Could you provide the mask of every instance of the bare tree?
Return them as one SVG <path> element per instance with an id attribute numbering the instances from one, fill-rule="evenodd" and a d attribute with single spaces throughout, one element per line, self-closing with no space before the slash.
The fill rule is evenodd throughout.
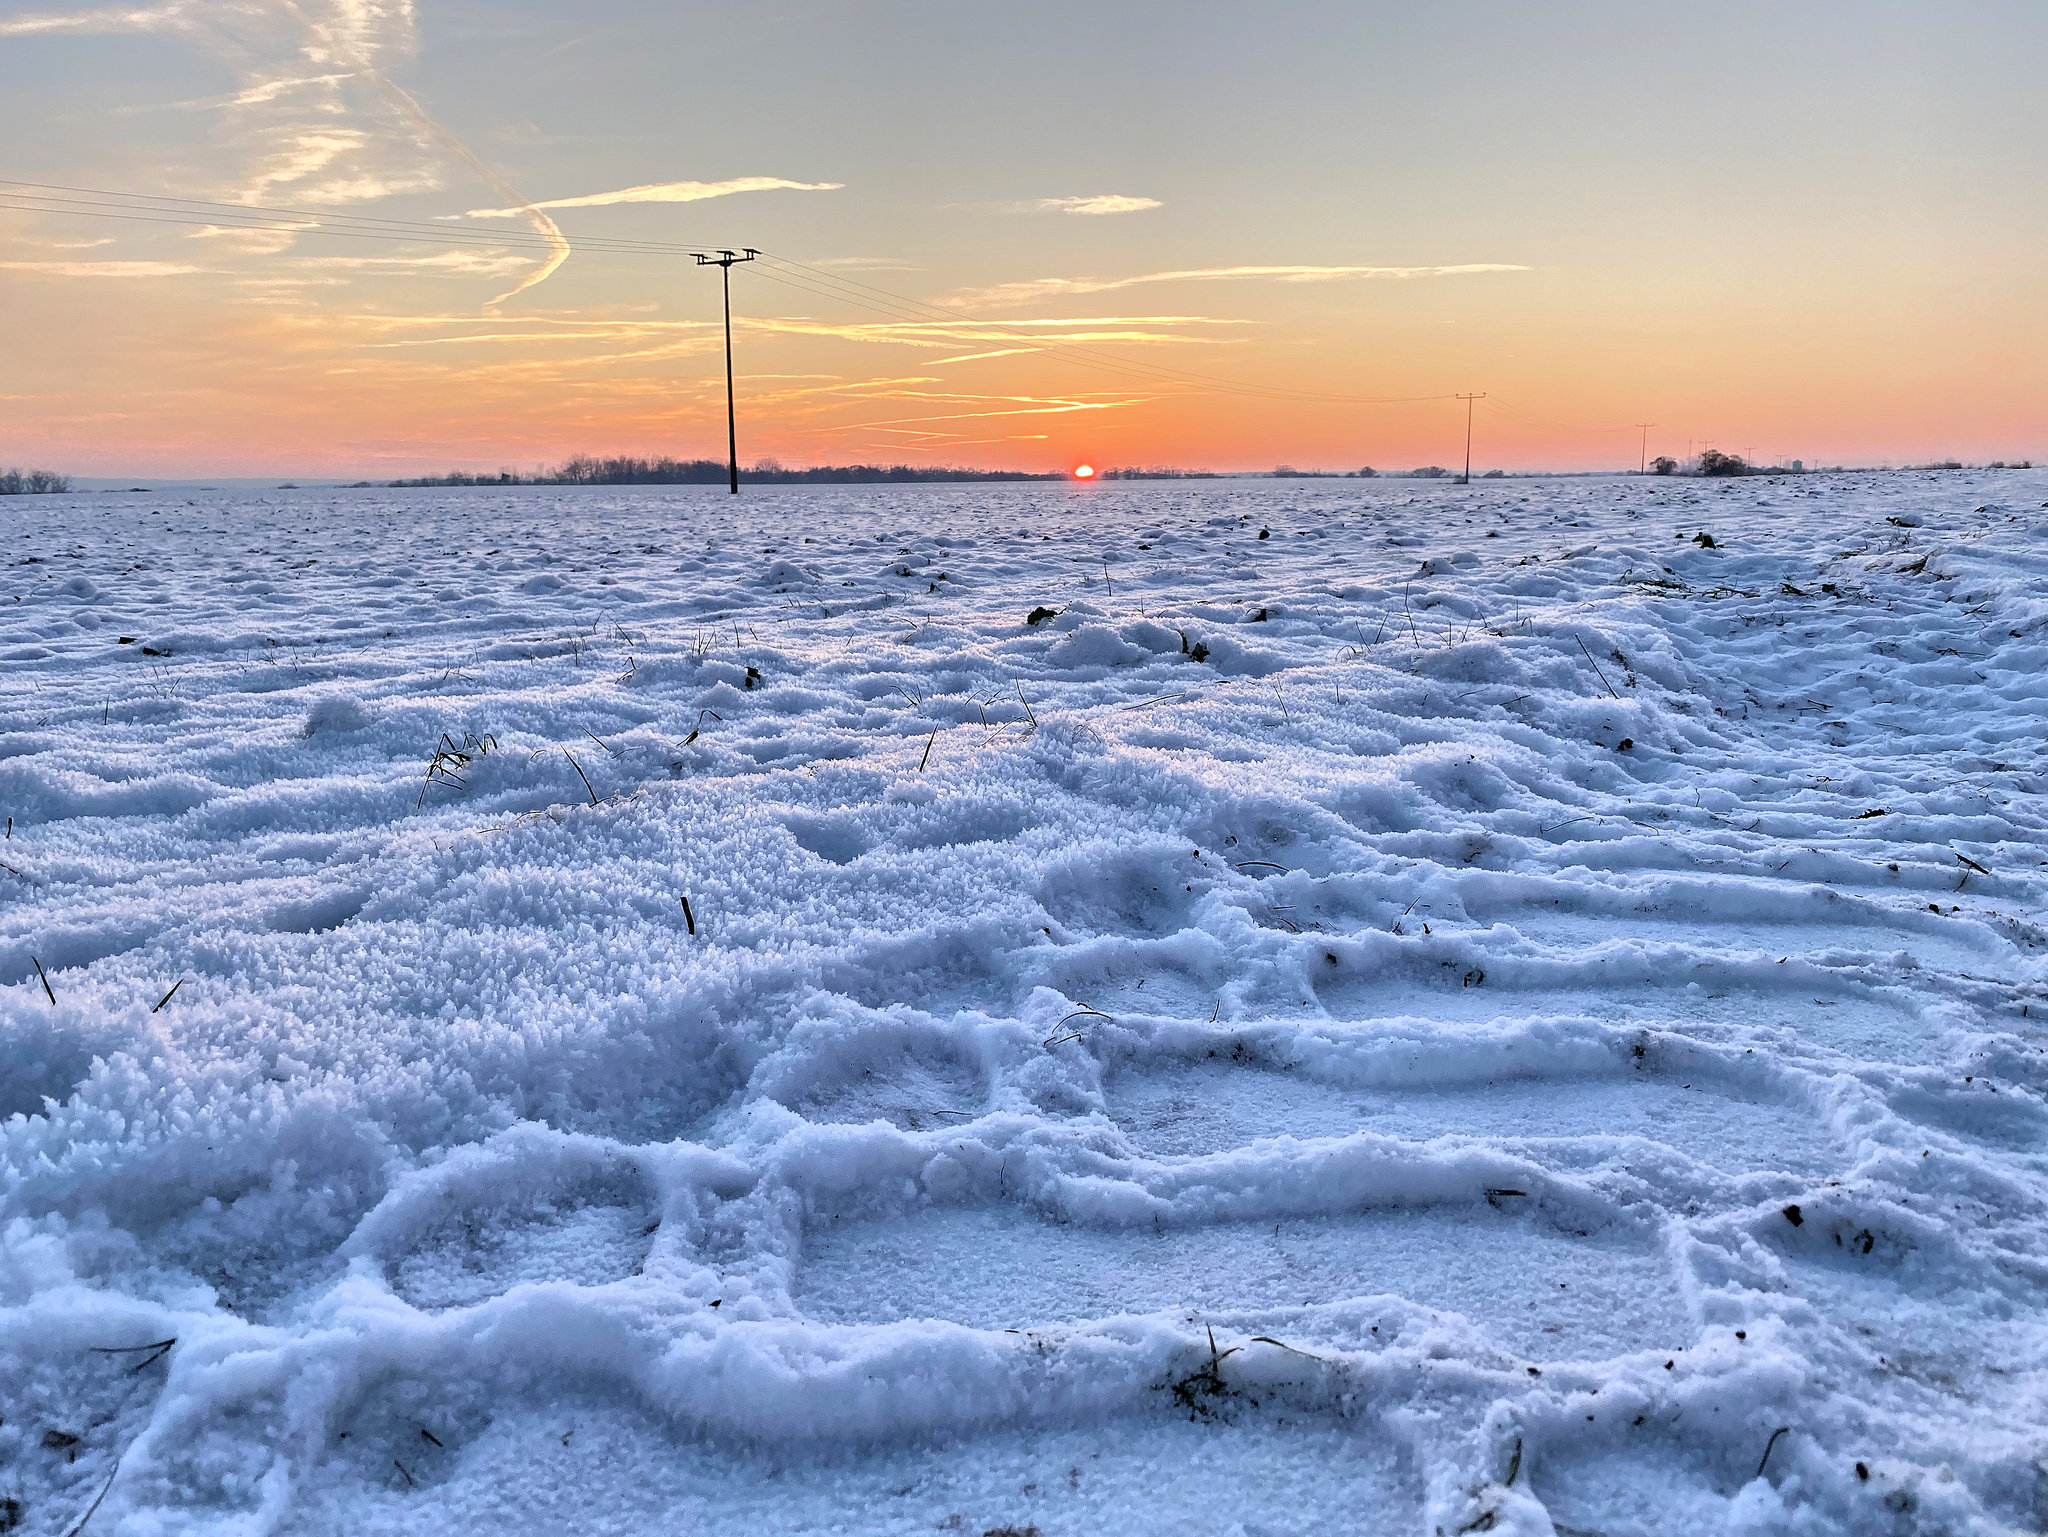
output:
<path id="1" fill-rule="evenodd" d="M 0 495 L 39 494 L 65 493 L 71 490 L 70 478 L 45 470 L 33 470 L 23 471 L 17 468 L 0 470 Z"/>

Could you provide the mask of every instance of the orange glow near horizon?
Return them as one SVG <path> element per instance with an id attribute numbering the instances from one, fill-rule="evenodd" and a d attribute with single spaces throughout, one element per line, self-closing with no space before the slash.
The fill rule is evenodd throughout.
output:
<path id="1" fill-rule="evenodd" d="M 726 457 L 726 275 L 742 462 L 955 466 L 1104 479 L 1112 466 L 1233 472 L 1455 469 L 1493 470 L 1620 470 L 1712 446 L 1764 463 L 2048 462 L 2048 299 L 2039 282 L 2038 152 L 2048 113 L 2030 65 L 2048 43 L 2048 7 L 1995 7 L 1961 28 L 1935 7 L 1881 6 L 1882 22 L 1845 26 L 1855 6 L 1755 7 L 1704 41 L 1671 6 L 1613 30 L 1598 7 L 1495 7 L 1479 53 L 1457 8 L 1308 4 L 1216 11 L 1186 49 L 1072 48 L 1069 27 L 973 6 L 943 30 L 873 23 L 859 6 L 679 7 L 620 0 L 618 28 L 589 33 L 580 7 L 529 6 L 502 37 L 484 8 L 303 0 L 282 8 L 25 0 L 0 19 L 0 138 L 24 148 L 0 193 L 0 463 L 95 478 L 377 478 L 554 467 L 575 456 Z M 785 124 L 778 137 L 703 142 L 702 120 L 747 112 Z M 1127 39 L 1179 36 L 1172 6 L 1114 7 Z M 759 259 L 707 276 L 683 252 L 755 248 Z M 710 48 L 727 64 L 682 98 L 667 84 Z M 903 155 L 908 131 L 943 135 L 944 157 Z M 995 49 L 1016 65 L 956 90 Z"/>
<path id="2" fill-rule="evenodd" d="M 1453 391 L 1486 388 L 1475 417 L 1475 469 L 1635 468 L 1642 451 L 1682 458 L 1705 442 L 1765 462 L 1868 463 L 2047 458 L 2038 413 L 2048 362 L 2013 345 L 2016 307 L 1976 294 L 1875 330 L 1851 304 L 1783 301 L 1732 317 L 1717 295 L 1596 324 L 1584 274 L 1553 272 L 1452 285 L 1384 285 L 1350 294 L 1320 284 L 1198 295 L 1235 324 L 1196 328 L 1181 314 L 1103 315 L 1108 305 L 1016 305 L 997 310 L 986 329 L 1089 339 L 1084 350 L 990 346 L 954 361 L 935 347 L 973 345 L 972 335 L 777 317 L 780 292 L 764 284 L 735 295 L 741 457 L 792 464 L 918 462 L 1039 471 L 1065 466 L 1073 484 L 1098 480 L 1104 463 L 1235 470 L 1461 467 L 1466 419 Z M 556 276 L 560 305 L 482 317 L 381 269 L 342 268 L 343 287 L 279 290 L 261 305 L 238 298 L 235 284 L 322 275 L 288 253 L 225 263 L 228 271 L 106 277 L 0 269 L 0 291 L 36 298 L 17 309 L 0 374 L 0 462 L 100 476 L 331 475 L 347 479 L 555 465 L 576 454 L 724 458 L 724 380 L 716 327 L 681 298 L 640 309 L 617 301 L 613 274 L 597 264 Z M 1113 361 L 1179 369 L 1156 382 L 1095 365 L 1114 347 Z M 1291 340 L 1320 329 L 1350 344 L 1301 350 Z"/>

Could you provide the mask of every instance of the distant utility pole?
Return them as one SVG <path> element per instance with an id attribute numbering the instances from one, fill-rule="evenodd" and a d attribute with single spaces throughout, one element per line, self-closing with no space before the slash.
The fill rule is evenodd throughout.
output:
<path id="1" fill-rule="evenodd" d="M 724 332 L 728 403 L 729 482 L 731 494 L 737 494 L 739 488 L 736 440 L 736 416 L 734 395 L 730 297 L 730 269 L 734 264 L 755 260 L 759 253 L 753 248 L 745 248 L 742 255 L 726 248 L 713 255 L 692 253 L 698 266 L 715 265 L 721 267 L 724 305 Z"/>
<path id="2" fill-rule="evenodd" d="M 1641 462 L 1639 469 L 1639 474 L 1647 474 L 1647 430 L 1656 425 L 1655 423 L 1638 423 L 1637 425 L 1642 431 L 1642 439 Z"/>
<path id="3" fill-rule="evenodd" d="M 1459 483 L 1468 484 L 1471 477 L 1471 457 L 1473 402 L 1478 399 L 1487 398 L 1484 392 L 1473 394 L 1458 394 L 1454 397 L 1467 403 L 1468 411 L 1465 469 Z"/>

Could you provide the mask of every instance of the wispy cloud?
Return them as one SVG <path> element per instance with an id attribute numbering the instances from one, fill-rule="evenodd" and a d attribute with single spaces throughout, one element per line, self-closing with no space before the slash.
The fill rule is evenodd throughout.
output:
<path id="1" fill-rule="evenodd" d="M 1032 347 L 1014 347 L 972 353 L 934 360 L 931 366 L 935 367 L 1033 353 L 1043 349 Z"/>
<path id="2" fill-rule="evenodd" d="M 833 269 L 853 271 L 917 271 L 922 269 L 918 264 L 897 258 L 859 257 L 820 258 L 809 264 L 822 269 Z"/>
<path id="3" fill-rule="evenodd" d="M 0 37 L 72 33 L 104 33 L 145 30 L 168 30 L 186 25 L 197 8 L 192 0 L 175 0 L 169 4 L 151 7 L 110 6 L 63 13 L 30 14 L 0 20 Z"/>
<path id="4" fill-rule="evenodd" d="M 837 454 L 855 448 L 893 452 L 968 446 L 972 444 L 1043 439 L 1040 433 L 1020 433 L 1002 437 L 973 437 L 1004 419 L 1112 411 L 1154 400 L 1155 393 L 1132 391 L 1079 392 L 1060 394 L 998 394 L 943 388 L 945 381 L 930 376 L 884 377 L 762 391 L 749 397 L 754 408 L 772 407 L 786 428 L 819 436 L 869 432 L 889 441 L 847 445 L 829 450 Z M 871 411 L 885 403 L 898 405 L 909 414 L 875 419 Z M 854 421 L 816 420 L 840 415 L 849 407 L 864 412 Z M 722 408 L 722 399 L 710 403 Z"/>
<path id="5" fill-rule="evenodd" d="M 567 259 L 571 248 L 552 219 L 527 201 L 385 72 L 416 53 L 415 0 L 168 0 L 157 6 L 110 6 L 0 20 L 0 36 L 52 32 L 182 31 L 238 75 L 237 89 L 221 99 L 221 139 L 246 167 L 228 200 L 338 206 L 440 187 L 448 161 L 457 162 L 500 196 L 546 240 L 549 252 L 489 304 L 498 305 L 544 280 Z"/>
<path id="6" fill-rule="evenodd" d="M 216 250 L 241 256 L 258 257 L 278 255 L 293 248 L 298 234 L 293 228 L 261 229 L 216 225 L 204 225 L 188 231 L 188 238 L 211 242 Z"/>
<path id="7" fill-rule="evenodd" d="M 1178 269 L 1117 278 L 1043 278 L 1003 284 L 956 295 L 957 302 L 983 305 L 1022 302 L 1054 297 L 1102 293 L 1148 284 L 1172 282 L 1261 280 L 1306 283 L 1361 279 L 1401 279 L 1529 271 L 1525 265 L 1496 263 L 1467 263 L 1427 266 L 1312 265 L 1253 265 L 1199 269 Z"/>
<path id="8" fill-rule="evenodd" d="M 0 270 L 32 276 L 103 279 L 108 278 L 147 278 L 198 274 L 209 270 L 199 266 L 171 262 L 139 260 L 76 261 L 38 261 L 0 260 Z"/>
<path id="9" fill-rule="evenodd" d="M 531 258 L 517 253 L 486 250 L 457 249 L 416 255 L 375 256 L 332 256 L 303 258 L 298 265 L 305 268 L 363 271 L 440 271 L 454 274 L 502 278 L 524 269 Z"/>
<path id="10" fill-rule="evenodd" d="M 642 339 L 668 334 L 706 332 L 716 329 L 717 322 L 668 322 L 648 325 L 623 324 L 591 329 L 557 330 L 524 329 L 513 331 L 467 332 L 446 336 L 405 338 L 368 344 L 380 348 L 395 348 L 487 344 L 530 345 L 540 343 L 590 344 Z M 605 356 L 624 356 L 609 350 Z"/>
<path id="11" fill-rule="evenodd" d="M 961 436 L 949 428 L 931 430 L 932 424 L 1027 416 L 1059 415 L 1115 410 L 1157 399 L 1155 394 L 1138 392 L 1087 392 L 1055 396 L 970 394 L 896 388 L 864 393 L 861 398 L 870 400 L 897 399 L 933 406 L 961 408 L 911 416 L 875 419 L 826 427 L 825 431 L 879 431 L 916 437 L 932 438 Z"/>
<path id="12" fill-rule="evenodd" d="M 264 80 L 235 92 L 172 102 L 140 102 L 114 109 L 116 115 L 129 116 L 155 112 L 200 112 L 265 105 L 276 101 L 292 92 L 342 85 L 354 78 L 351 74 L 284 75 Z"/>
<path id="13" fill-rule="evenodd" d="M 1112 317 L 1032 319 L 1013 321 L 959 321 L 835 323 L 799 317 L 747 317 L 735 322 L 749 329 L 944 350 L 966 343 L 985 348 L 990 342 L 1059 343 L 1126 343 L 1180 345 L 1215 342 L 1218 338 L 1181 334 L 1177 327 L 1245 325 L 1250 322 L 1191 316 Z M 1032 344 L 1010 350 L 1037 350 Z"/>
<path id="14" fill-rule="evenodd" d="M 1041 198 L 1010 206 L 1018 211 L 1063 213 L 1072 215 L 1103 216 L 1146 211 L 1164 206 L 1160 200 L 1150 197 L 1115 194 L 1090 195 Z"/>
<path id="15" fill-rule="evenodd" d="M 756 191 L 783 190 L 821 191 L 842 189 L 841 183 L 806 183 L 779 178 L 755 176 L 715 182 L 681 181 L 637 186 L 609 192 L 541 201 L 516 208 L 472 209 L 461 216 L 468 218 L 500 218 L 521 215 L 530 208 L 555 209 L 592 207 L 639 203 L 685 203 Z"/>

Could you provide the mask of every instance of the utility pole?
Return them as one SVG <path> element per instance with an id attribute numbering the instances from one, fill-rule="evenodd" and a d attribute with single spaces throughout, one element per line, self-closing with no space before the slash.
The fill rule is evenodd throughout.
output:
<path id="1" fill-rule="evenodd" d="M 1470 480 L 1471 462 L 1473 403 L 1478 399 L 1487 398 L 1485 392 L 1473 394 L 1458 394 L 1454 397 L 1467 403 L 1468 413 L 1465 466 L 1464 474 L 1458 483 L 1468 485 Z"/>
<path id="2" fill-rule="evenodd" d="M 1656 425 L 1655 423 L 1638 423 L 1637 425 L 1642 431 L 1642 440 L 1641 461 L 1639 469 L 1639 475 L 1647 474 L 1647 430 Z"/>
<path id="3" fill-rule="evenodd" d="M 731 494 L 737 494 L 739 488 L 736 440 L 736 416 L 734 392 L 730 297 L 730 270 L 733 264 L 755 260 L 759 253 L 753 248 L 744 248 L 744 255 L 724 248 L 715 255 L 692 253 L 698 266 L 715 265 L 721 268 L 724 306 L 724 335 L 728 406 L 729 485 Z"/>

